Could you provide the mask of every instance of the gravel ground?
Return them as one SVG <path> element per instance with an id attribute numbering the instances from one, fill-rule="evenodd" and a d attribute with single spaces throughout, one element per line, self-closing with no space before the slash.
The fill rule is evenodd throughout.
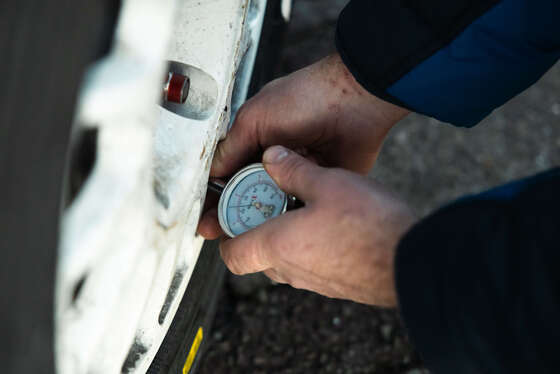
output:
<path id="1" fill-rule="evenodd" d="M 210 346 L 201 365 L 200 373 L 395 373 L 418 374 L 424 373 L 421 360 L 411 345 L 395 311 L 382 310 L 344 301 L 332 300 L 308 292 L 273 285 L 258 275 L 247 278 L 231 276 L 223 291 Z M 379 160 L 371 176 L 394 189 L 410 202 L 420 215 L 425 215 L 447 202 L 465 194 L 474 193 L 513 179 L 533 174 L 560 164 L 560 66 L 556 65 L 540 82 L 498 110 L 473 129 L 459 129 L 419 115 L 411 115 L 394 128 L 387 140 Z M 297 0 L 282 62 L 282 72 L 287 73 L 313 62 L 334 50 L 332 39 L 337 14 L 347 1 L 343 0 Z"/>

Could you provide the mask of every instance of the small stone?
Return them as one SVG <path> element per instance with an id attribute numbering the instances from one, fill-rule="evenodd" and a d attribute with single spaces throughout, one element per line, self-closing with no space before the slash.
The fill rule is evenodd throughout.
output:
<path id="1" fill-rule="evenodd" d="M 258 291 L 257 297 L 259 301 L 260 302 L 264 304 L 267 303 L 268 299 L 268 294 L 266 290 L 267 289 L 262 289 Z"/>
<path id="2" fill-rule="evenodd" d="M 406 372 L 405 374 L 430 374 L 428 370 L 416 368 L 414 369 L 412 369 Z"/>
<path id="3" fill-rule="evenodd" d="M 280 356 L 274 356 L 269 358 L 270 365 L 275 366 L 277 367 L 282 365 L 285 364 L 285 360 L 284 357 Z"/>
<path id="4" fill-rule="evenodd" d="M 401 131 L 396 134 L 395 138 L 398 144 L 403 145 L 405 145 L 408 141 L 408 132 L 406 131 Z"/>
<path id="5" fill-rule="evenodd" d="M 258 356 L 253 359 L 253 364 L 257 366 L 262 366 L 266 364 L 267 362 L 267 361 L 266 357 Z"/>
<path id="6" fill-rule="evenodd" d="M 248 363 L 247 356 L 242 352 L 238 350 L 237 355 L 237 364 L 241 366 L 246 366 Z"/>
<path id="7" fill-rule="evenodd" d="M 393 330 L 393 326 L 389 324 L 383 324 L 380 329 L 382 337 L 386 340 L 389 341 L 391 337 Z"/>
<path id="8" fill-rule="evenodd" d="M 231 349 L 231 343 L 227 341 L 225 341 L 219 345 L 219 349 L 223 352 L 229 352 Z"/>

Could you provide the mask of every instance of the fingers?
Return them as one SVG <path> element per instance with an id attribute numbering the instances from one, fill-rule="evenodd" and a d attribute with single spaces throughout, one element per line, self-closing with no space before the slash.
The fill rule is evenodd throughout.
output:
<path id="1" fill-rule="evenodd" d="M 277 253 L 282 250 L 283 246 L 288 245 L 294 227 L 297 228 L 302 218 L 305 213 L 304 209 L 291 212 L 275 218 L 233 239 L 224 240 L 220 245 L 220 250 L 222 258 L 229 269 L 234 274 L 241 275 L 259 272 L 275 267 L 278 258 Z"/>
<path id="2" fill-rule="evenodd" d="M 248 232 L 233 239 L 224 240 L 220 245 L 220 253 L 223 260 L 226 265 L 231 272 L 237 275 L 242 275 L 255 273 L 263 271 L 271 267 L 264 243 L 266 240 L 266 234 L 267 230 L 262 226 L 257 229 Z"/>
<path id="3" fill-rule="evenodd" d="M 263 156 L 263 162 L 268 173 L 283 191 L 296 196 L 306 202 L 310 202 L 316 199 L 320 196 L 321 180 L 325 170 L 311 161 L 284 147 L 280 146 L 273 146 L 268 149 Z"/>
<path id="4" fill-rule="evenodd" d="M 203 237 L 208 240 L 214 240 L 218 238 L 223 235 L 223 231 L 220 226 L 218 220 L 218 212 L 217 208 L 212 208 L 202 216 L 197 228 L 197 233 Z"/>
<path id="5" fill-rule="evenodd" d="M 286 284 L 288 283 L 286 279 L 279 274 L 277 270 L 271 268 L 271 269 L 266 270 L 265 269 L 264 274 L 273 281 L 280 284 Z"/>
<path id="6" fill-rule="evenodd" d="M 231 175 L 243 166 L 253 156 L 259 151 L 259 143 L 256 131 L 256 125 L 252 118 L 245 113 L 248 113 L 244 106 L 239 110 L 234 123 L 225 140 L 219 143 L 216 150 L 211 168 L 210 175 L 216 177 L 223 177 Z"/>
<path id="7" fill-rule="evenodd" d="M 218 214 L 217 207 L 219 199 L 219 194 L 209 189 L 206 197 L 202 211 L 201 218 L 198 225 L 197 229 L 197 233 L 201 235 L 208 240 L 212 240 L 216 239 L 221 236 L 223 232 L 220 227 L 218 221 Z"/>

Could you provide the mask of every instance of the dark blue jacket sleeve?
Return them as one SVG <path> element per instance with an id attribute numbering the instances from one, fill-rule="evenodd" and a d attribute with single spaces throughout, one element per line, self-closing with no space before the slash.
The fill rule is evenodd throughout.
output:
<path id="1" fill-rule="evenodd" d="M 427 0 L 421 2 L 406 0 L 385 2 L 365 0 L 352 0 L 339 17 L 336 39 L 340 55 L 358 81 L 368 90 L 379 97 L 417 112 L 460 126 L 473 126 L 492 111 L 537 81 L 560 57 L 560 1 L 554 0 L 451 1 Z"/>
<path id="2" fill-rule="evenodd" d="M 560 168 L 532 178 L 513 183 L 477 196 L 465 198 L 438 211 L 414 227 L 399 244 L 396 259 L 396 281 L 399 298 L 400 310 L 412 340 L 423 356 L 429 368 L 436 373 L 466 374 L 471 373 L 559 373 L 560 359 L 557 350 L 560 334 L 560 239 Z"/>
<path id="3" fill-rule="evenodd" d="M 560 239 L 560 168 L 538 176 L 504 186 L 480 195 L 464 198 L 436 212 L 416 225 L 399 243 L 395 263 L 396 281 L 400 310 L 411 337 L 430 369 L 437 373 L 465 374 L 470 373 L 559 373 L 560 361 L 557 349 L 560 338 Z M 560 0 L 405 0 L 391 1 L 351 0 L 340 16 L 336 36 L 337 48 L 343 60 L 358 82 L 373 94 L 390 102 L 459 126 L 473 126 L 493 110 L 537 81 L 560 58 Z"/>

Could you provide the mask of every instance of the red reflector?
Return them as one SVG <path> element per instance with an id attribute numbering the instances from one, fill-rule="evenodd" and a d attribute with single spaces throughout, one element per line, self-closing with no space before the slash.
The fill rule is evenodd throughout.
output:
<path id="1" fill-rule="evenodd" d="M 167 81 L 164 87 L 164 100 L 180 104 L 185 103 L 188 96 L 190 85 L 190 79 L 186 76 L 176 73 L 171 73 L 171 71 L 168 75 Z"/>

